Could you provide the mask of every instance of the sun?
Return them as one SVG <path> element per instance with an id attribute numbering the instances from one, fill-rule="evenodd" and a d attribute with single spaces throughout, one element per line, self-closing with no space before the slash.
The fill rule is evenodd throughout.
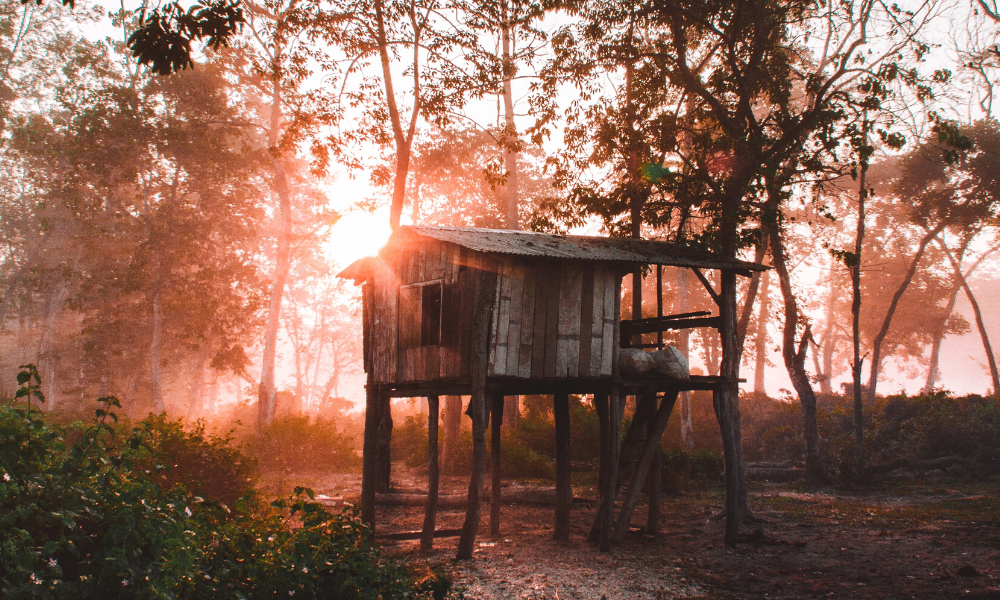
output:
<path id="1" fill-rule="evenodd" d="M 388 209 L 380 209 L 373 212 L 357 210 L 345 214 L 331 229 L 329 237 L 323 245 L 323 251 L 336 268 L 344 268 L 359 258 L 376 255 L 388 240 L 392 232 L 389 221 Z"/>

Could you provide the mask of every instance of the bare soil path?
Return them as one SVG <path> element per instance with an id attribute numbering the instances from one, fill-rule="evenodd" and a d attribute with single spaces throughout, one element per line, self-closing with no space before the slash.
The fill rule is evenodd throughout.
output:
<path id="1" fill-rule="evenodd" d="M 742 543 L 735 548 L 722 546 L 723 522 L 711 518 L 722 506 L 721 492 L 709 490 L 664 499 L 662 533 L 655 541 L 635 528 L 622 546 L 604 555 L 584 540 L 595 508 L 574 507 L 570 543 L 552 541 L 553 508 L 543 506 L 505 505 L 502 514 L 502 536 L 492 540 L 488 533 L 488 512 L 484 515 L 474 561 L 453 562 L 457 538 L 438 539 L 433 553 L 420 553 L 417 541 L 386 542 L 386 550 L 411 562 L 443 565 L 469 599 L 657 599 L 666 598 L 749 599 L 845 598 L 862 599 L 958 598 L 1000 600 L 1000 486 L 995 482 L 976 485 L 942 481 L 932 481 L 857 494 L 831 489 L 813 490 L 789 484 L 754 484 L 752 504 L 763 522 L 748 527 Z M 381 531 L 417 530 L 422 524 L 422 508 L 388 507 L 379 509 Z M 465 511 L 450 510 L 439 513 L 438 528 L 460 528 Z M 446 478 L 441 493 L 462 493 L 466 478 Z M 340 479 L 338 495 L 350 496 L 350 480 Z M 401 486 L 420 485 L 417 479 L 400 473 Z M 645 508 L 640 506 L 632 523 L 645 523 Z M 576 496 L 593 495 L 588 489 L 575 489 Z"/>

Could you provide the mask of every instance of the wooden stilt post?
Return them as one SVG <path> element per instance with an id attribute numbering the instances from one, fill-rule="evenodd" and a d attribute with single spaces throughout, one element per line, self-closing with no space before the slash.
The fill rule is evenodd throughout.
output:
<path id="1" fill-rule="evenodd" d="M 620 487 L 620 480 L 623 476 L 625 466 L 632 460 L 645 429 L 645 423 L 653 419 L 655 414 L 655 390 L 648 388 L 636 401 L 636 411 L 623 441 L 618 444 L 614 481 L 607 483 L 613 487 L 612 498 L 616 498 Z M 588 540 L 597 540 L 602 527 L 601 522 L 603 513 L 599 509 L 588 536 Z M 620 425 L 626 403 L 621 402 L 619 408 L 619 437 L 620 435 Z M 602 504 L 604 496 L 602 492 L 601 499 Z M 610 474 L 610 469 L 605 470 Z M 607 438 L 610 439 L 610 431 Z"/>
<path id="2" fill-rule="evenodd" d="M 421 540 L 421 549 L 426 551 L 433 548 L 433 543 L 439 487 L 438 433 L 439 413 L 439 397 L 435 395 L 427 397 L 428 405 L 428 494 Z"/>
<path id="3" fill-rule="evenodd" d="M 376 492 L 383 493 L 389 493 L 391 484 L 391 440 L 393 425 L 391 413 L 391 397 L 381 393 L 378 398 L 380 417 L 377 429 L 375 455 L 375 474 L 374 483 Z"/>
<path id="4" fill-rule="evenodd" d="M 609 460 L 608 456 L 609 446 L 608 436 L 609 428 L 609 403 L 607 394 L 594 394 L 593 401 L 599 424 L 599 483 L 598 487 L 599 499 L 599 508 L 587 538 L 589 543 L 596 543 L 599 537 L 600 527 L 601 504 L 603 500 L 603 495 L 606 488 L 609 468 Z"/>
<path id="5" fill-rule="evenodd" d="M 375 499 L 376 487 L 375 482 L 377 467 L 376 455 L 377 451 L 377 440 L 382 408 L 379 398 L 380 393 L 376 386 L 370 382 L 366 387 L 366 406 L 363 451 L 362 457 L 363 461 L 361 502 L 362 520 L 374 531 L 376 526 L 375 517 Z"/>
<path id="6" fill-rule="evenodd" d="M 599 538 L 599 549 L 603 552 L 610 551 L 612 543 L 612 531 L 614 520 L 614 506 L 618 468 L 620 443 L 621 423 L 624 407 L 624 400 L 621 388 L 617 386 L 613 386 L 611 391 L 609 404 L 608 453 L 608 475 L 602 495 L 604 499 L 601 504 L 601 526 Z"/>
<path id="7" fill-rule="evenodd" d="M 441 449 L 441 462 L 447 473 L 451 471 L 455 456 L 455 447 L 457 443 L 461 426 L 462 406 L 462 396 L 444 396 L 443 421 L 443 431 Z"/>
<path id="8" fill-rule="evenodd" d="M 620 512 L 614 526 L 613 543 L 619 543 L 623 540 L 639 498 L 641 494 L 644 480 L 653 461 L 653 454 L 659 450 L 659 443 L 668 421 L 678 395 L 677 390 L 671 390 L 665 395 L 656 414 L 653 430 L 645 444 L 635 474 L 627 492 Z"/>
<path id="9" fill-rule="evenodd" d="M 554 395 L 555 432 L 556 440 L 556 490 L 555 523 L 553 538 L 557 540 L 568 541 L 570 530 L 570 519 L 572 502 L 569 406 L 568 393 L 559 393 Z"/>
<path id="10" fill-rule="evenodd" d="M 648 497 L 648 505 L 646 531 L 647 535 L 655 537 L 659 535 L 660 512 L 662 465 L 662 457 L 658 438 L 647 477 Z M 647 439 L 652 439 L 655 433 L 655 423 L 651 418 L 647 423 Z"/>
<path id="11" fill-rule="evenodd" d="M 487 416 L 486 380 L 489 364 L 489 348 L 493 307 L 496 293 L 497 273 L 480 267 L 477 274 L 470 363 L 472 396 L 470 402 L 469 411 L 472 421 L 473 444 L 472 465 L 465 519 L 461 532 L 456 558 L 460 560 L 472 557 L 476 535 L 481 517 L 483 487 L 485 476 L 486 451 L 485 444 L 485 432 Z"/>
<path id="12" fill-rule="evenodd" d="M 500 532 L 501 483 L 501 430 L 504 414 L 504 396 L 496 394 L 491 397 L 491 465 L 492 469 L 490 527 L 491 536 L 498 536 Z"/>

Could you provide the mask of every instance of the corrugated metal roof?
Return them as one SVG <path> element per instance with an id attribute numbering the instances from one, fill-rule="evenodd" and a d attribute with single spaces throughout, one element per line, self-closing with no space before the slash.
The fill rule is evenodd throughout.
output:
<path id="1" fill-rule="evenodd" d="M 751 262 L 727 259 L 712 253 L 696 250 L 682 244 L 640 239 L 548 234 L 520 231 L 454 227 L 402 226 L 393 236 L 387 246 L 413 239 L 423 237 L 451 243 L 479 252 L 568 259 L 650 264 L 692 268 L 753 270 L 762 271 L 768 268 Z M 360 259 L 339 273 L 340 277 L 360 281 L 368 277 L 373 266 L 371 257 Z"/>
<path id="2" fill-rule="evenodd" d="M 400 228 L 398 235 L 402 237 L 415 236 L 427 237 L 456 244 L 480 252 L 556 258 L 665 265 L 670 266 L 714 269 L 731 268 L 745 270 L 764 270 L 768 268 L 751 262 L 727 259 L 712 253 L 696 250 L 679 243 L 623 238 L 548 234 L 520 231 L 453 227 L 405 226 Z"/>

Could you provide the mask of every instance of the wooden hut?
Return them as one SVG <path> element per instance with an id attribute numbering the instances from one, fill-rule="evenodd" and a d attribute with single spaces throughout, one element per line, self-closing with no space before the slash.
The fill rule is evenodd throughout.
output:
<path id="1" fill-rule="evenodd" d="M 557 463 L 555 537 L 568 537 L 570 508 L 568 394 L 592 394 L 601 424 L 601 501 L 591 534 L 606 549 L 624 534 L 642 488 L 641 483 L 657 455 L 655 450 L 678 393 L 684 390 L 736 390 L 736 380 L 701 375 L 681 379 L 660 375 L 626 377 L 619 373 L 619 353 L 636 335 L 692 327 L 713 327 L 723 330 L 735 321 L 735 302 L 724 302 L 701 271 L 707 269 L 748 276 L 761 265 L 721 257 L 673 243 L 632 239 L 555 235 L 515 231 L 444 227 L 409 226 L 398 229 L 377 257 L 361 259 L 339 274 L 363 286 L 364 367 L 367 374 L 367 403 L 362 491 L 362 518 L 374 525 L 375 491 L 388 488 L 389 400 L 393 397 L 427 397 L 429 409 L 430 485 L 423 543 L 432 543 L 437 485 L 437 439 L 438 395 L 471 395 L 469 414 L 473 422 L 473 467 L 466 518 L 459 545 L 459 557 L 470 557 L 479 520 L 485 473 L 485 428 L 492 413 L 493 483 L 491 497 L 491 525 L 495 531 L 499 522 L 499 427 L 504 395 L 553 394 L 556 423 Z M 698 313 L 622 321 L 620 307 L 622 278 L 640 264 L 692 268 L 720 307 L 719 316 Z M 621 448 L 618 442 L 625 395 L 637 396 L 637 417 L 623 444 L 632 444 L 640 458 L 617 520 L 612 516 Z"/>

